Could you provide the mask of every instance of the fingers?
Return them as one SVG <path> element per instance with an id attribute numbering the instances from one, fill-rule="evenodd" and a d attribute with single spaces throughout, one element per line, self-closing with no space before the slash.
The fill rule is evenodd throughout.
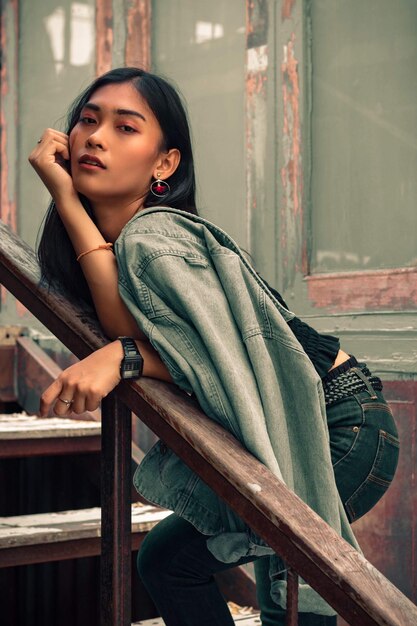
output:
<path id="1" fill-rule="evenodd" d="M 62 200 L 68 196 L 73 197 L 74 191 L 73 182 L 67 168 L 70 158 L 69 140 L 67 134 L 51 129 L 46 129 L 36 146 L 32 151 L 28 158 L 31 165 L 42 181 L 45 185 L 55 201 L 58 199 Z"/>
<path id="2" fill-rule="evenodd" d="M 40 415 L 43 417 L 47 416 L 52 409 L 53 414 L 62 417 L 70 415 L 72 413 L 80 414 L 86 411 L 94 411 L 99 407 L 102 397 L 99 392 L 93 389 L 87 389 L 79 388 L 63 383 L 62 377 L 60 377 L 49 386 L 41 396 L 40 407 Z"/>
<path id="3" fill-rule="evenodd" d="M 73 412 L 77 412 L 74 408 L 75 391 L 73 387 L 64 384 L 57 398 L 53 407 L 53 411 L 55 415 L 60 416 L 66 416 Z"/>
<path id="4" fill-rule="evenodd" d="M 69 160 L 70 157 L 68 136 L 64 133 L 50 129 L 45 130 L 35 147 L 27 158 L 36 171 L 40 165 L 46 158 L 46 162 L 53 161 L 56 153 L 60 154 L 65 160 Z"/>
<path id="5" fill-rule="evenodd" d="M 42 395 L 40 401 L 40 413 L 41 417 L 47 416 L 52 406 L 58 397 L 62 389 L 62 383 L 60 379 L 61 378 L 57 378 L 45 391 Z"/>
<path id="6" fill-rule="evenodd" d="M 42 143 L 45 140 L 49 138 L 54 138 L 58 140 L 58 139 L 69 142 L 68 141 L 68 135 L 65 133 L 51 128 L 47 128 L 42 134 L 39 139 L 38 143 Z"/>
<path id="7" fill-rule="evenodd" d="M 120 381 L 120 375 L 121 345 L 119 341 L 115 341 L 94 352 L 89 356 L 66 369 L 59 376 L 44 392 L 41 399 L 40 410 L 42 417 L 52 410 L 57 416 L 66 416 L 72 413 L 81 413 L 97 409 L 102 399 L 116 387 Z"/>
<path id="8" fill-rule="evenodd" d="M 69 160 L 70 156 L 69 149 L 69 138 L 65 133 L 52 129 L 46 129 L 37 143 L 37 144 L 29 156 L 29 160 L 32 165 L 34 165 L 44 156 L 49 156 L 58 152 L 65 160 Z"/>

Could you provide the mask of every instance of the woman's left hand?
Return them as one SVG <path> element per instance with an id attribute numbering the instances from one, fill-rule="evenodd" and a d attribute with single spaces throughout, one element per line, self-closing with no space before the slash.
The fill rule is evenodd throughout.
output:
<path id="1" fill-rule="evenodd" d="M 52 407 L 55 415 L 66 416 L 73 412 L 77 414 L 97 409 L 102 399 L 115 388 L 120 381 L 120 366 L 123 356 L 123 349 L 120 341 L 116 340 L 93 353 L 84 359 L 64 370 L 58 377 L 45 391 L 41 396 L 40 413 L 43 417 L 47 415 Z"/>

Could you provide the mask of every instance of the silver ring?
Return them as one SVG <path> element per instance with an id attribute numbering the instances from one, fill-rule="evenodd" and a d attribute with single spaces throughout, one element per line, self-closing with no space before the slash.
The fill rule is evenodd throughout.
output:
<path id="1" fill-rule="evenodd" d="M 58 399 L 69 407 L 73 402 L 73 400 L 69 400 L 65 399 L 59 397 Z"/>
<path id="2" fill-rule="evenodd" d="M 37 143 L 40 144 L 42 142 L 42 138 L 38 140 Z"/>

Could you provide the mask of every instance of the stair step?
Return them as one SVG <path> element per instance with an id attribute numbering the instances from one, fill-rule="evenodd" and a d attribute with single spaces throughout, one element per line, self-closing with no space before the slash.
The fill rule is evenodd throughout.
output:
<path id="1" fill-rule="evenodd" d="M 0 439 L 20 439 L 29 438 L 56 437 L 93 436 L 101 433 L 101 423 L 93 421 L 83 421 L 74 419 L 58 417 L 42 418 L 32 415 L 14 413 L 10 414 L 0 415 Z"/>
<path id="2" fill-rule="evenodd" d="M 258 612 L 254 612 L 249 615 L 232 614 L 235 624 L 238 624 L 238 626 L 260 626 L 261 624 L 260 614 Z M 152 619 L 144 620 L 132 623 L 132 626 L 165 626 L 165 623 L 162 618 L 157 617 Z"/>
<path id="3" fill-rule="evenodd" d="M 9 517 L 0 517 L 0 567 L 3 567 L 96 555 L 100 553 L 101 519 L 101 507 L 61 512 Z M 145 505 L 141 503 L 132 503 L 132 549 L 137 549 L 147 532 L 172 512 L 150 505 Z"/>
<path id="4" fill-rule="evenodd" d="M 0 549 L 19 545 L 23 545 L 56 542 L 84 538 L 101 537 L 101 507 L 95 507 L 89 509 L 73 510 L 60 512 L 9 517 L 0 517 Z M 155 524 L 168 516 L 171 512 L 157 507 L 140 503 L 132 503 L 132 533 L 149 531 Z"/>
<path id="5" fill-rule="evenodd" d="M 79 452 L 95 452 L 100 450 L 101 444 L 101 422 L 89 421 L 58 417 L 42 418 L 32 415 L 14 413 L 12 414 L 0 415 L 0 458 L 6 458 L 24 456 L 36 456 L 50 454 L 73 454 Z"/>

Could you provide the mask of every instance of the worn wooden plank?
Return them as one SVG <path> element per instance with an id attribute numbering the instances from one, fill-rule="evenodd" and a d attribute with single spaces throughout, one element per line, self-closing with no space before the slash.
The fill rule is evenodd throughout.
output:
<path id="1" fill-rule="evenodd" d="M 60 417 L 42 418 L 32 415 L 12 413 L 14 414 L 0 415 L 0 440 L 5 440 L 29 438 L 34 439 L 46 437 L 48 438 L 63 437 L 89 437 L 101 434 L 101 422 L 75 420 Z"/>
<path id="2" fill-rule="evenodd" d="M 49 456 L 98 453 L 101 448 L 101 436 L 89 435 L 91 436 L 73 437 L 67 437 L 12 439 L 0 439 L 0 459 L 13 458 L 24 458 L 44 456 Z"/>
<path id="3" fill-rule="evenodd" d="M 0 458 L 15 458 L 52 455 L 99 452 L 101 448 L 101 424 L 97 422 L 72 420 L 67 418 L 47 418 L 43 419 L 25 414 L 7 414 L 0 416 Z"/>
<path id="4" fill-rule="evenodd" d="M 97 537 L 101 537 L 101 507 L 87 509 L 30 515 L 7 517 L 0 517 L 0 549 L 26 545 L 42 544 Z M 144 505 L 140 503 L 132 503 L 131 508 L 132 533 L 147 532 L 158 522 L 168 516 L 171 512 L 151 505 Z"/>
<path id="5" fill-rule="evenodd" d="M 101 555 L 101 537 L 95 537 L 93 538 L 82 538 L 73 540 L 56 542 L 45 544 L 36 544 L 0 549 L 0 567 L 3 568 L 40 563 L 46 563 Z M 148 531 L 133 533 L 131 539 L 131 551 L 137 551 Z"/>
<path id="6" fill-rule="evenodd" d="M 359 626 L 386 624 L 394 626 L 414 626 L 417 621 L 417 608 L 358 553 L 331 529 L 282 483 L 255 459 L 227 432 L 203 414 L 195 402 L 175 387 L 151 379 L 143 378 L 134 383 L 123 382 L 118 388 L 118 396 L 153 430 L 211 487 L 278 553 L 348 621 Z M 4 225 L 0 224 L 0 236 L 5 243 L 0 252 L 0 280 L 32 310 L 77 356 L 82 357 L 105 342 L 92 319 L 63 298 L 37 288 L 33 253 Z"/>
<path id="7" fill-rule="evenodd" d="M 239 626 L 261 626 L 261 620 L 258 613 L 247 615 L 232 614 L 233 620 Z M 135 622 L 131 626 L 165 626 L 165 623 L 163 619 L 159 617 Z"/>

